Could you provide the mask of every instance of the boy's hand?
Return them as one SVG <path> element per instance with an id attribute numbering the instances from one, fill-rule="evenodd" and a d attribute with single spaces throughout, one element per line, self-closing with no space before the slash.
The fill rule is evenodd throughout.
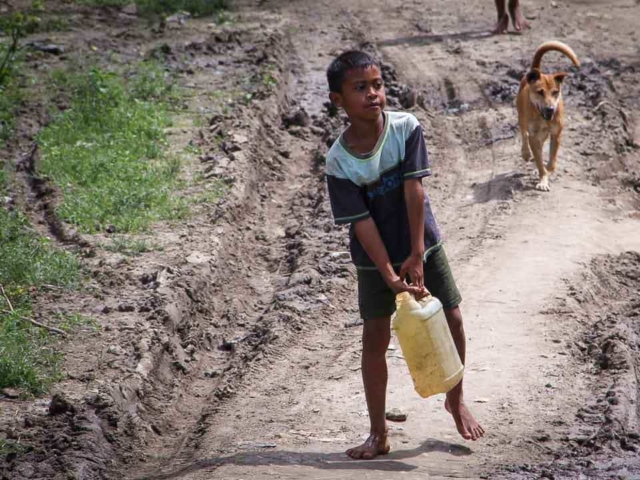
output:
<path id="1" fill-rule="evenodd" d="M 400 278 L 404 280 L 408 274 L 412 284 L 416 286 L 420 289 L 424 289 L 424 283 L 423 260 L 422 255 L 415 254 L 411 254 L 402 265 L 400 271 Z"/>
<path id="2" fill-rule="evenodd" d="M 409 285 L 400 277 L 395 277 L 387 281 L 388 286 L 396 295 L 402 292 L 407 292 L 415 296 L 415 298 L 419 300 L 428 294 L 428 293 L 424 287 L 421 288 L 415 285 Z"/>

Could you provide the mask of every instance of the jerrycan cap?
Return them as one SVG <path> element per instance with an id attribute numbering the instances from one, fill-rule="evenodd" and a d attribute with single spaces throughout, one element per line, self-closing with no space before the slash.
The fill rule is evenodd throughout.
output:
<path id="1" fill-rule="evenodd" d="M 399 302 L 403 302 L 409 300 L 413 298 L 411 294 L 408 292 L 401 292 L 396 295 L 396 301 Z"/>
<path id="2" fill-rule="evenodd" d="M 398 307 L 399 309 L 401 305 L 406 304 L 410 302 L 415 300 L 414 296 L 412 295 L 408 292 L 401 292 L 396 295 L 395 301 L 397 309 Z"/>

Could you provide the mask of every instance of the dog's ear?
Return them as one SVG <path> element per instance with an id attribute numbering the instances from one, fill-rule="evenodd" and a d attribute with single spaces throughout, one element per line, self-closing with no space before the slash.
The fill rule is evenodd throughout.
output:
<path id="1" fill-rule="evenodd" d="M 563 80 L 564 82 L 565 77 L 569 75 L 567 72 L 559 72 L 554 74 L 554 79 L 557 84 L 562 84 Z"/>
<path id="2" fill-rule="evenodd" d="M 539 70 L 538 69 L 534 69 L 528 72 L 526 77 L 528 83 L 533 83 L 539 80 L 541 76 L 541 74 Z"/>

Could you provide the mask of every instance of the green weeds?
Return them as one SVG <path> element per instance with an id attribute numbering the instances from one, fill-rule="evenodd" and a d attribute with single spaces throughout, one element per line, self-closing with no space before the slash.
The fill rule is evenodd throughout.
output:
<path id="1" fill-rule="evenodd" d="M 22 388 L 33 394 L 40 394 L 46 391 L 49 385 L 60 378 L 59 365 L 62 356 L 55 350 L 51 334 L 46 330 L 34 327 L 25 319 L 33 317 L 33 311 L 31 298 L 32 294 L 44 285 L 53 285 L 70 289 L 78 284 L 79 264 L 76 258 L 53 247 L 50 240 L 37 236 L 29 227 L 27 219 L 17 212 L 9 212 L 0 208 L 0 282 L 3 292 L 0 296 L 0 388 L 15 386 Z"/>
<path id="2" fill-rule="evenodd" d="M 115 74 L 96 69 L 77 75 L 56 73 L 52 79 L 61 89 L 72 89 L 71 107 L 38 136 L 42 154 L 41 173 L 50 177 L 63 193 L 63 199 L 57 211 L 60 218 L 79 227 L 82 232 L 93 233 L 113 226 L 118 233 L 137 232 L 147 229 L 150 223 L 157 220 L 179 218 L 186 214 L 186 202 L 171 195 L 177 185 L 180 163 L 176 156 L 170 157 L 165 153 L 168 145 L 165 129 L 170 125 L 169 104 L 177 98 L 173 86 L 163 69 L 153 64 L 144 64 L 126 81 Z"/>
<path id="3" fill-rule="evenodd" d="M 133 3 L 137 5 L 142 15 L 150 16 L 155 15 L 170 15 L 177 12 L 187 12 L 196 17 L 202 17 L 214 15 L 220 15 L 222 11 L 228 8 L 230 0 L 131 0 L 77 0 L 77 3 L 99 7 L 121 7 Z"/>
<path id="4" fill-rule="evenodd" d="M 162 250 L 162 248 L 156 244 L 145 239 L 130 238 L 118 235 L 113 237 L 110 243 L 103 244 L 102 247 L 106 250 L 115 253 L 119 253 L 128 256 L 137 256 L 143 253 L 154 251 Z"/>

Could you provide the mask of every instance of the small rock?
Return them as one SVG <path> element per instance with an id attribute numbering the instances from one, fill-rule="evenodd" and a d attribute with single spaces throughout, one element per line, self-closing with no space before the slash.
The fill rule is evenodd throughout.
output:
<path id="1" fill-rule="evenodd" d="M 116 232 L 116 227 L 113 225 L 108 225 L 106 229 L 106 232 L 112 234 Z"/>
<path id="2" fill-rule="evenodd" d="M 277 444 L 269 442 L 256 442 L 246 441 L 244 442 L 240 442 L 237 446 L 242 449 L 269 449 L 276 448 Z"/>
<path id="3" fill-rule="evenodd" d="M 57 393 L 53 395 L 51 402 L 49 406 L 49 415 L 57 415 L 67 413 L 75 413 L 75 408 L 66 397 L 62 394 Z"/>
<path id="4" fill-rule="evenodd" d="M 207 378 L 214 378 L 220 375 L 220 372 L 217 370 L 205 370 L 204 373 L 204 377 Z"/>
<path id="5" fill-rule="evenodd" d="M 407 413 L 398 408 L 394 408 L 386 412 L 386 419 L 390 421 L 401 422 L 402 422 L 406 421 L 408 417 Z"/>
<path id="6" fill-rule="evenodd" d="M 551 1 L 550 4 L 552 8 L 558 8 L 558 3 L 555 1 Z"/>
<path id="7" fill-rule="evenodd" d="M 238 134 L 234 134 L 232 138 L 234 142 L 240 145 L 248 142 L 248 137 L 244 136 L 246 135 Z"/>
<path id="8" fill-rule="evenodd" d="M 100 304 L 102 305 L 99 305 L 94 308 L 94 312 L 100 314 L 106 314 L 110 312 L 111 310 L 111 308 L 109 306 Z"/>
<path id="9" fill-rule="evenodd" d="M 310 125 L 311 120 L 308 114 L 303 108 L 283 116 L 282 118 L 284 126 L 287 128 L 291 127 L 291 126 L 306 127 Z"/>
<path id="10" fill-rule="evenodd" d="M 323 128 L 315 126 L 311 126 L 310 129 L 312 133 L 318 136 L 323 136 L 325 132 L 325 131 Z"/>
<path id="11" fill-rule="evenodd" d="M 278 150 L 278 153 L 284 158 L 290 158 L 290 152 L 289 150 L 285 148 L 282 148 Z"/>
<path id="12" fill-rule="evenodd" d="M 247 160 L 247 156 L 245 152 L 241 151 L 237 151 L 230 154 L 231 161 L 232 160 L 236 162 L 246 162 Z"/>
<path id="13" fill-rule="evenodd" d="M 16 470 L 18 474 L 25 478 L 31 478 L 35 475 L 35 470 L 34 466 L 30 463 L 21 463 L 17 466 Z"/>
<path id="14" fill-rule="evenodd" d="M 12 399 L 17 399 L 20 397 L 20 393 L 18 390 L 11 388 L 5 388 L 1 390 L 0 389 L 0 394 L 1 394 L 7 398 Z"/>
<path id="15" fill-rule="evenodd" d="M 403 108 L 408 109 L 413 108 L 417 104 L 417 100 L 418 96 L 415 90 L 410 88 L 406 88 L 399 98 L 401 104 Z"/>
<path id="16" fill-rule="evenodd" d="M 138 14 L 138 9 L 137 5 L 134 3 L 132 4 L 126 5 L 126 6 L 122 8 L 121 12 L 130 15 L 134 15 L 134 16 Z"/>
<path id="17" fill-rule="evenodd" d="M 39 475 L 43 478 L 54 478 L 56 474 L 56 472 L 52 466 L 49 463 L 43 462 L 37 465 L 38 476 Z"/>
<path id="18" fill-rule="evenodd" d="M 35 426 L 35 422 L 33 418 L 28 416 L 24 418 L 23 424 L 25 428 L 31 428 Z"/>
<path id="19" fill-rule="evenodd" d="M 223 141 L 220 148 L 226 153 L 228 154 L 239 151 L 242 149 L 236 144 L 231 142 L 226 141 Z"/>
<path id="20" fill-rule="evenodd" d="M 118 356 L 122 355 L 124 352 L 124 351 L 120 346 L 116 345 L 112 345 L 108 347 L 107 352 L 107 353 Z"/>
<path id="21" fill-rule="evenodd" d="M 188 369 L 184 362 L 178 361 L 174 361 L 172 365 L 179 371 L 185 374 L 189 373 L 188 372 Z"/>
<path id="22" fill-rule="evenodd" d="M 303 138 L 304 134 L 303 131 L 304 133 L 303 127 L 297 126 L 292 126 L 287 129 L 288 133 L 294 136 L 301 138 Z"/>
<path id="23" fill-rule="evenodd" d="M 166 18 L 166 22 L 169 23 L 177 23 L 181 25 L 183 25 L 187 19 L 191 18 L 191 14 L 187 12 L 180 12 L 182 13 L 175 14 Z"/>
<path id="24" fill-rule="evenodd" d="M 200 264 L 207 263 L 211 258 L 211 257 L 197 251 L 193 251 L 186 259 L 187 262 L 193 264 Z"/>
<path id="25" fill-rule="evenodd" d="M 132 304 L 126 303 L 122 303 L 118 305 L 117 310 L 120 312 L 131 312 L 135 311 L 135 306 Z"/>
<path id="26" fill-rule="evenodd" d="M 34 49 L 42 52 L 51 54 L 56 55 L 62 55 L 64 52 L 64 47 L 58 45 L 52 44 L 46 44 L 42 45 L 33 43 L 35 44 L 30 44 Z"/>

